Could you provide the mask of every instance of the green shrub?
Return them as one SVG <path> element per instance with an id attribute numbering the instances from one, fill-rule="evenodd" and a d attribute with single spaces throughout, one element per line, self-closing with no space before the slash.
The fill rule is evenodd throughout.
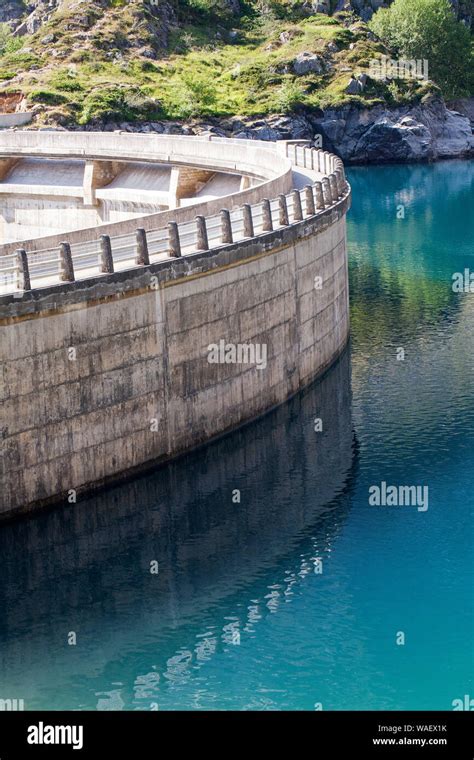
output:
<path id="1" fill-rule="evenodd" d="M 405 59 L 424 59 L 428 61 L 429 75 L 440 87 L 445 97 L 451 97 L 470 94 L 472 82 L 471 34 L 463 23 L 457 21 L 449 0 L 396 0 L 389 8 L 379 10 L 373 17 L 369 25 L 372 31 L 377 35 L 398 55 Z"/>
<path id="2" fill-rule="evenodd" d="M 183 0 L 179 4 L 183 8 L 178 8 L 179 15 L 181 12 L 185 18 L 195 19 L 197 23 L 200 23 L 213 21 L 225 26 L 229 25 L 235 18 L 224 0 Z"/>
<path id="3" fill-rule="evenodd" d="M 18 73 L 19 70 L 24 71 L 30 69 L 33 65 L 37 65 L 41 64 L 41 59 L 33 53 L 29 52 L 22 52 L 22 50 L 18 50 L 10 53 L 5 53 L 4 64 L 16 68 Z"/>
<path id="4" fill-rule="evenodd" d="M 276 105 L 278 110 L 284 113 L 289 113 L 302 104 L 304 97 L 304 91 L 299 84 L 293 81 L 286 81 L 281 86 L 278 91 L 276 98 Z"/>
<path id="5" fill-rule="evenodd" d="M 6 69 L 4 69 L 0 68 L 0 81 L 13 79 L 15 77 L 16 73 L 16 72 Z"/>
<path id="6" fill-rule="evenodd" d="M 66 103 L 67 99 L 64 95 L 51 91 L 39 89 L 40 90 L 34 90 L 29 93 L 28 99 L 32 102 L 38 103 L 42 103 L 48 105 L 60 105 Z"/>
<path id="7" fill-rule="evenodd" d="M 0 25 L 0 56 L 17 51 L 24 46 L 24 40 L 19 37 L 14 37 L 8 25 L 4 23 Z"/>
<path id="8" fill-rule="evenodd" d="M 160 108 L 156 101 L 147 98 L 139 88 L 122 86 L 114 86 L 110 85 L 96 89 L 89 93 L 84 100 L 79 123 L 85 124 L 95 120 L 106 121 L 131 121 L 158 118 L 161 114 Z"/>
<path id="9" fill-rule="evenodd" d="M 67 92 L 75 92 L 84 90 L 81 84 L 78 80 L 77 77 L 65 71 L 59 71 L 50 81 L 50 85 L 55 89 Z"/>
<path id="10" fill-rule="evenodd" d="M 216 96 L 213 84 L 202 77 L 192 74 L 185 74 L 174 89 L 170 99 L 170 109 L 172 117 L 185 119 L 194 116 L 201 116 L 210 113 L 216 101 Z"/>

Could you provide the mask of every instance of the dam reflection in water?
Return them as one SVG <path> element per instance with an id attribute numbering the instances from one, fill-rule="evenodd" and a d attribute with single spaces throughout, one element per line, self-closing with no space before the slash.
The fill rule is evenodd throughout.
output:
<path id="1" fill-rule="evenodd" d="M 212 707 L 212 688 L 203 688 L 203 705 L 197 691 L 192 703 L 181 702 L 172 692 L 204 663 L 244 642 L 250 646 L 257 623 L 292 601 L 295 591 L 309 574 L 318 575 L 330 557 L 332 544 L 347 514 L 355 450 L 351 419 L 350 364 L 347 351 L 325 377 L 270 414 L 230 435 L 139 478 L 66 507 L 1 527 L 0 536 L 3 575 L 0 587 L 1 695 L 25 699 L 26 709 L 91 709 Z M 315 418 L 322 418 L 323 431 L 315 432 Z M 330 661 L 332 644 L 329 637 L 325 645 Z M 75 646 L 67 645 L 72 635 L 78 639 Z M 156 561 L 159 573 L 151 572 Z"/>

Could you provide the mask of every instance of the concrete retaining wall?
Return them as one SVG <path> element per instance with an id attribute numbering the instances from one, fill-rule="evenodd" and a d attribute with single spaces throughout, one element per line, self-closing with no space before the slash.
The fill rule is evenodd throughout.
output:
<path id="1" fill-rule="evenodd" d="M 285 400 L 329 366 L 345 346 L 349 331 L 345 217 L 349 202 L 348 196 L 316 216 L 263 235 L 217 249 L 114 274 L 30 292 L 21 300 L 5 299 L 0 306 L 0 349 L 2 420 L 1 516 L 12 515 L 52 501 L 66 500 L 69 492 L 100 486 L 157 460 L 165 459 L 231 429 Z M 250 364 L 208 362 L 208 345 L 221 342 L 267 346 L 267 363 L 264 370 Z"/>
<path id="2" fill-rule="evenodd" d="M 10 128 L 15 127 L 22 126 L 30 122 L 32 119 L 33 114 L 30 112 L 16 112 L 12 113 L 0 113 L 0 128 Z"/>

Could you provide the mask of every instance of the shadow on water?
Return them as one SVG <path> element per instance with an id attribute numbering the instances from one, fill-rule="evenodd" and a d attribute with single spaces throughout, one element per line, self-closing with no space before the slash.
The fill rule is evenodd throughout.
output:
<path id="1" fill-rule="evenodd" d="M 265 417 L 146 475 L 88 498 L 80 503 L 0 527 L 0 551 L 3 561 L 0 603 L 3 612 L 0 625 L 2 683 L 23 684 L 23 696 L 33 705 L 37 703 L 46 671 L 50 680 L 92 676 L 112 658 L 131 659 L 158 638 L 194 622 L 208 610 L 227 605 L 232 595 L 257 585 L 261 589 L 272 583 L 277 563 L 288 560 L 298 574 L 301 570 L 302 544 L 309 537 L 312 557 L 324 557 L 347 514 L 355 447 L 351 419 L 350 360 L 347 350 L 326 376 Z M 66 642 L 69 631 L 75 631 L 84 646 L 67 647 Z M 316 417 L 322 418 L 323 432 L 314 432 Z M 159 562 L 159 574 L 149 572 L 152 561 Z M 240 491 L 240 503 L 236 502 L 236 490 Z"/>

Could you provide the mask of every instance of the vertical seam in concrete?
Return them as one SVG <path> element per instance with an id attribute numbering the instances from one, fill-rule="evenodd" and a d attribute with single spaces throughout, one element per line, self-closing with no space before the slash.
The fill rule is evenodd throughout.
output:
<path id="1" fill-rule="evenodd" d="M 300 326 L 300 311 L 298 291 L 297 261 L 296 248 L 296 244 L 292 244 L 294 267 L 294 275 L 293 290 L 295 302 L 294 315 L 295 313 L 295 325 L 298 338 L 298 357 L 301 353 L 300 348 L 301 335 Z M 298 372 L 298 388 L 301 383 L 301 362 L 297 361 L 295 364 L 295 369 L 297 366 Z"/>
<path id="2" fill-rule="evenodd" d="M 168 337 L 168 325 L 166 296 L 165 289 L 161 286 L 156 290 L 155 305 L 155 321 L 157 309 L 161 312 L 161 318 L 160 327 L 162 334 L 163 379 L 163 410 L 165 431 L 164 431 L 166 443 L 166 455 L 171 452 L 170 428 L 169 415 L 169 407 L 170 385 L 171 380 L 169 372 Z M 157 334 L 155 352 L 155 356 L 158 356 L 159 343 Z M 155 322 L 158 330 L 158 322 Z"/>

